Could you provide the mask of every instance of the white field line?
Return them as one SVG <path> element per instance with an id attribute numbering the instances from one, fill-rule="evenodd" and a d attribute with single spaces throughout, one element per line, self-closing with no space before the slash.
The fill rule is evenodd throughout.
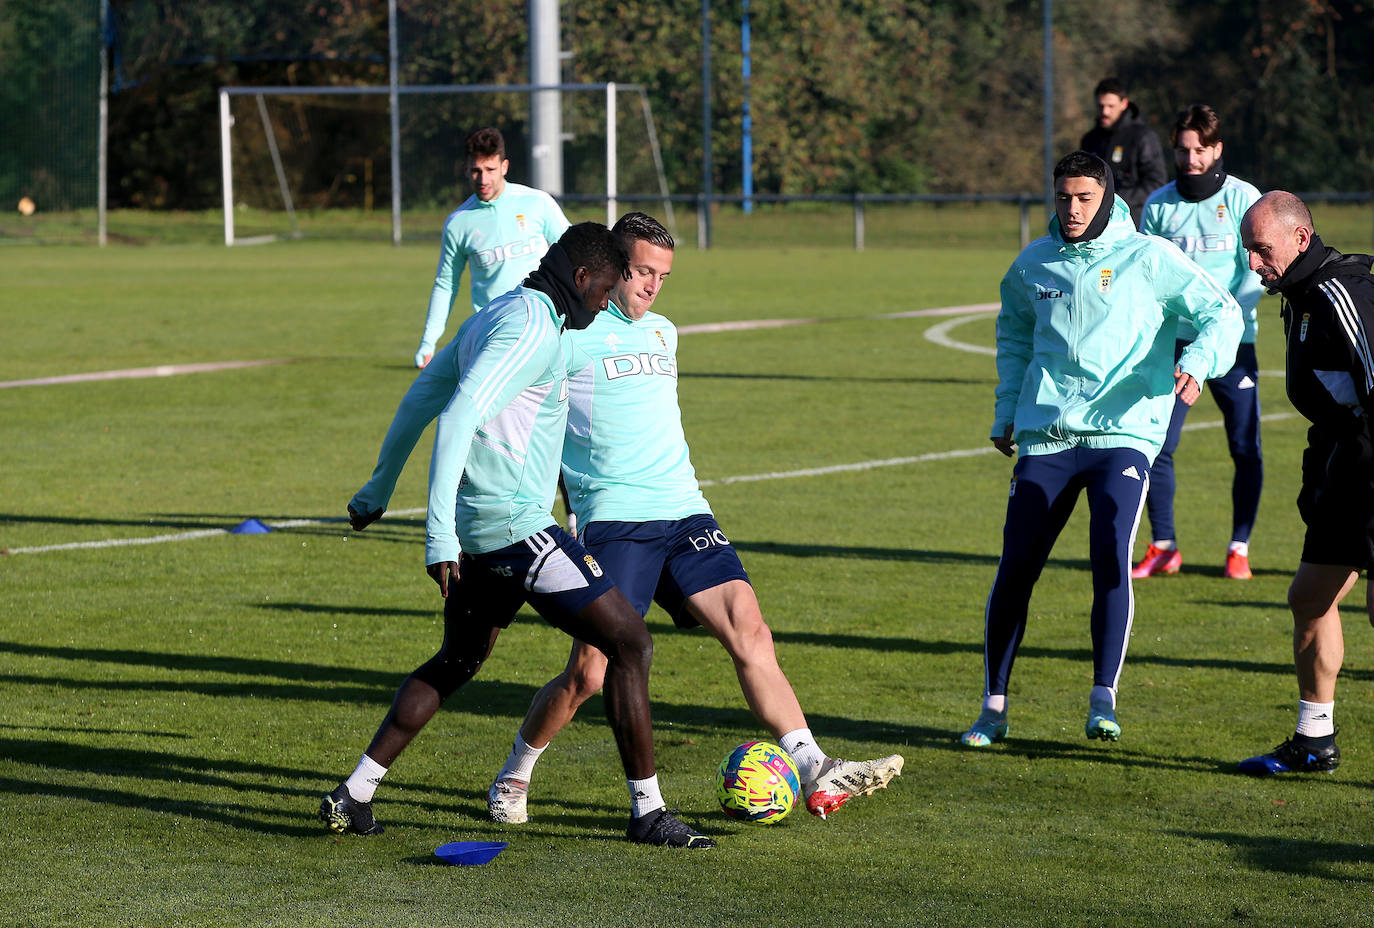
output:
<path id="1" fill-rule="evenodd" d="M 958 341 L 949 336 L 949 332 L 956 327 L 968 322 L 987 317 L 1000 309 L 1000 304 L 990 303 L 973 305 L 962 307 L 949 307 L 942 310 L 927 310 L 893 314 L 879 318 L 894 318 L 924 315 L 949 315 L 964 314 L 931 327 L 925 331 L 924 337 L 933 343 L 956 350 L 992 356 L 996 356 L 996 347 L 968 343 Z M 1260 376 L 1283 378 L 1286 373 L 1281 370 L 1260 370 Z"/>
<path id="2" fill-rule="evenodd" d="M 810 477 L 924 463 L 983 455 L 997 451 L 990 445 L 982 447 L 787 471 L 735 476 L 699 481 L 702 487 L 722 486 L 739 483 Z M 998 304 L 984 303 L 885 314 L 869 317 L 887 319 L 944 316 L 960 316 L 930 328 L 925 336 L 941 346 L 977 353 L 995 354 L 995 349 L 953 341 L 945 334 L 957 325 L 983 317 L 998 308 Z M 207 529 L 138 538 L 112 539 L 4 549 L 0 547 L 0 554 L 30 554 L 83 549 L 92 549 L 188 541 L 230 534 L 230 529 Z M 806 319 L 740 321 L 681 327 L 679 333 L 707 333 L 808 324 L 820 320 Z M 320 525 L 345 521 L 339 518 L 289 520 L 265 523 L 275 529 Z M 1187 423 L 1183 430 L 1190 431 L 1221 427 L 1224 423 L 1217 421 Z M 1261 422 L 1278 421 L 1295 417 L 1295 412 L 1261 415 Z M 427 511 L 423 508 L 388 511 L 391 517 L 420 515 Z M 287 362 L 280 359 L 275 361 L 226 362 L 230 365 L 251 366 Z M 226 365 L 183 365 L 208 369 L 225 369 Z M 38 384 L 29 380 L 0 386 Z M 90 375 L 74 375 L 91 379 L 115 379 Z M 62 378 L 50 378 L 50 382 L 71 382 Z M 131 376 L 134 372 L 106 372 Z M 168 376 L 164 374 L 143 374 L 140 376 Z M 157 371 L 164 368 L 143 369 Z M 174 373 L 192 373 L 179 370 Z"/>
<path id="3" fill-rule="evenodd" d="M 724 486 L 741 483 L 801 478 L 870 470 L 978 456 L 996 452 L 992 445 L 982 447 L 935 452 L 920 455 L 864 461 L 823 467 L 733 476 L 699 482 L 702 487 Z M 229 534 L 230 529 L 208 529 L 138 538 L 113 539 L 5 549 L 0 551 L 11 555 L 46 553 L 57 551 L 106 548 L 189 541 Z M 274 529 L 292 528 L 344 522 L 344 517 L 285 520 L 265 523 Z M 1184 432 L 1222 427 L 1224 423 L 1218 420 L 1185 424 Z M 1297 413 L 1276 413 L 1260 416 L 1263 423 L 1295 418 Z M 419 515 L 427 511 L 423 508 L 388 511 L 388 515 L 394 517 Z"/>
<path id="4" fill-rule="evenodd" d="M 290 363 L 292 359 L 268 359 L 239 361 L 197 363 L 83 373 L 14 381 L 0 382 L 0 388 L 42 386 L 115 380 L 151 378 L 256 367 Z"/>

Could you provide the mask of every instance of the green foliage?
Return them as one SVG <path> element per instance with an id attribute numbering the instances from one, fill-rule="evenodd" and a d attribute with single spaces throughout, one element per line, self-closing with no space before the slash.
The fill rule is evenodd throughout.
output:
<path id="1" fill-rule="evenodd" d="M 0 0 L 0 138 L 4 139 L 3 155 L 0 159 L 0 203 L 7 212 L 21 196 L 29 196 L 44 209 L 62 210 L 94 205 L 96 198 L 96 116 L 99 86 L 99 31 L 98 4 L 93 0 Z"/>
<path id="2" fill-rule="evenodd" d="M 916 192 L 1014 192 L 1039 190 L 1042 177 L 1041 0 L 759 0 L 751 5 L 755 186 L 759 193 Z M 1103 75 L 1121 76 L 1150 124 L 1165 142 L 1174 113 L 1189 102 L 1207 101 L 1221 112 L 1230 168 L 1263 188 L 1340 191 L 1367 189 L 1374 172 L 1374 58 L 1374 18 L 1367 0 L 1184 1 L 1060 0 L 1054 4 L 1054 148 L 1068 151 L 1091 125 L 1091 88 Z M 119 52 L 111 125 L 112 204 L 162 208 L 211 208 L 219 194 L 216 89 L 223 84 L 381 84 L 387 80 L 386 2 L 346 0 L 185 4 L 153 0 L 114 0 Z M 15 154 L 0 166 L 0 200 L 38 191 L 44 204 L 84 205 L 92 199 L 97 0 L 0 0 L 0 122 Z M 698 5 L 583 0 L 563 6 L 564 77 L 571 81 L 639 83 L 649 89 L 671 188 L 679 193 L 698 189 L 701 173 L 701 27 Z M 399 3 L 400 80 L 417 84 L 521 83 L 528 78 L 526 5 L 404 2 Z M 407 203 L 438 204 L 450 198 L 460 140 L 473 126 L 491 122 L 507 129 L 516 178 L 525 177 L 526 99 L 408 101 L 401 107 Z M 355 178 L 373 165 L 372 197 L 389 197 L 387 122 L 371 104 L 312 116 L 302 162 L 303 199 L 319 207 L 361 208 L 367 195 Z M 712 184 L 717 191 L 739 191 L 743 95 L 738 4 L 712 4 Z M 598 192 L 597 100 L 566 96 L 570 191 Z M 59 194 L 83 177 L 79 194 Z"/>

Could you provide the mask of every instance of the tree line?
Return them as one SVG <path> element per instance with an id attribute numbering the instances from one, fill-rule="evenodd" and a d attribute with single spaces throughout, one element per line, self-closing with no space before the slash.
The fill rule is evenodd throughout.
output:
<path id="1" fill-rule="evenodd" d="M 1041 0 L 751 0 L 754 189 L 762 193 L 1038 191 L 1042 182 Z M 1374 19 L 1367 0 L 1057 0 L 1053 3 L 1054 143 L 1060 153 L 1073 149 L 1092 122 L 1092 87 L 1102 76 L 1119 76 L 1166 146 L 1173 113 L 1190 102 L 1208 102 L 1221 114 L 1229 169 L 1263 187 L 1329 191 L 1368 190 L 1374 177 Z M 111 107 L 111 205 L 180 208 L 214 207 L 219 195 L 217 89 L 223 85 L 385 84 L 387 73 L 387 0 L 246 0 L 187 4 L 163 0 L 110 0 L 118 51 Z M 701 187 L 702 105 L 700 3 L 565 0 L 561 10 L 565 81 L 641 83 L 651 99 L 670 185 L 676 193 Z M 95 119 L 92 111 L 44 103 L 46 77 L 66 63 L 90 81 L 89 47 L 98 41 L 99 0 L 0 0 L 0 124 L 19 163 L 60 124 Z M 524 83 L 528 78 L 526 5 L 399 0 L 400 81 L 413 84 Z M 714 0 L 711 9 L 712 182 L 717 191 L 740 191 L 743 92 L 739 2 Z M 340 110 L 316 122 L 310 169 L 321 189 L 360 156 L 386 166 L 386 120 Z M 451 195 L 461 138 L 472 118 L 414 106 L 407 126 L 407 175 L 444 178 L 433 197 Z M 524 116 L 521 101 L 502 97 L 482 121 L 510 127 L 518 163 Z M 571 118 L 593 119 L 598 101 L 567 97 Z M 22 180 L 13 161 L 0 175 L 0 196 Z"/>

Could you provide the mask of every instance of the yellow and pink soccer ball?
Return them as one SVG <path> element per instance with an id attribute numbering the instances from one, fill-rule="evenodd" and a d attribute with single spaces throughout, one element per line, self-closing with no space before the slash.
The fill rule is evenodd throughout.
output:
<path id="1" fill-rule="evenodd" d="M 793 808 L 801 791 L 798 771 L 792 759 L 777 745 L 762 741 L 752 741 L 740 745 L 727 755 L 718 767 L 716 779 L 717 797 L 725 814 L 735 819 L 763 824 L 771 824 L 782 820 Z"/>

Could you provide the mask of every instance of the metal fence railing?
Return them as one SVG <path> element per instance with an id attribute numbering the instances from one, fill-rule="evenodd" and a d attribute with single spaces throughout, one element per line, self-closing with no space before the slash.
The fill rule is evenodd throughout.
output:
<path id="1" fill-rule="evenodd" d="M 608 215 L 615 214 L 617 202 L 661 203 L 671 215 L 672 203 L 692 204 L 696 218 L 696 241 L 698 249 L 710 249 L 713 241 L 711 207 L 716 205 L 789 204 L 849 204 L 853 214 L 853 244 L 856 251 L 864 251 L 867 235 L 866 206 L 882 204 L 910 204 L 949 205 L 991 203 L 1016 205 L 1018 214 L 1020 246 L 1025 248 L 1032 240 L 1031 209 L 1040 204 L 1047 215 L 1052 205 L 1038 194 L 1024 193 L 996 194 L 888 194 L 859 192 L 850 194 L 819 194 L 797 195 L 758 194 L 748 197 L 738 194 L 621 194 L 614 198 L 599 194 L 564 194 L 558 198 L 565 203 L 606 204 Z M 1341 193 L 1329 192 L 1303 192 L 1296 194 L 1309 204 L 1374 204 L 1374 191 Z"/>

